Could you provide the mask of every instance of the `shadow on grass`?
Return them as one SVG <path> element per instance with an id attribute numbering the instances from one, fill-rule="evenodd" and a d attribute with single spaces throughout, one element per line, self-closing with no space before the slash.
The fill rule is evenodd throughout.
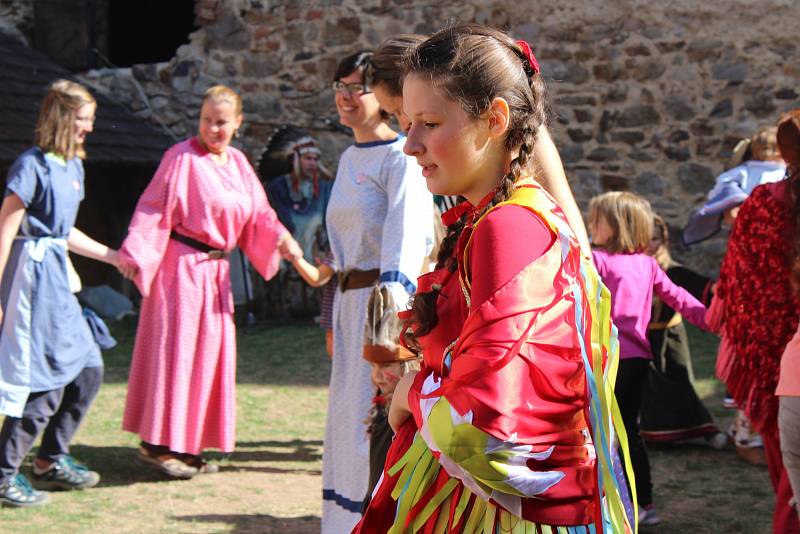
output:
<path id="1" fill-rule="evenodd" d="M 220 472 L 231 473 L 242 473 L 253 472 L 269 474 L 300 475 L 321 476 L 322 472 L 320 469 L 290 468 L 274 467 L 268 467 L 250 466 L 246 467 L 231 465 L 222 465 L 220 468 Z"/>
<path id="2" fill-rule="evenodd" d="M 211 452 L 206 455 L 210 460 L 220 462 L 220 472 L 252 472 L 321 475 L 320 469 L 314 469 L 279 466 L 257 466 L 235 465 L 239 462 L 317 462 L 322 458 L 319 449 L 322 444 L 322 440 L 293 440 L 285 442 L 275 441 L 241 442 L 233 453 L 227 454 Z M 137 449 L 133 447 L 111 446 L 75 445 L 71 447 L 71 454 L 101 475 L 100 487 L 126 486 L 141 483 L 173 482 L 177 480 L 159 472 L 156 468 L 140 463 L 136 458 Z M 286 452 L 259 449 L 268 448 L 285 448 Z"/>
<path id="3" fill-rule="evenodd" d="M 235 462 L 249 461 L 268 462 L 313 462 L 321 459 L 321 452 L 322 440 L 295 440 L 283 442 L 271 440 L 272 441 L 238 442 L 236 450 L 230 455 L 230 459 Z M 265 449 L 286 449 L 286 451 L 260 450 Z"/>
<path id="4" fill-rule="evenodd" d="M 305 516 L 285 518 L 262 514 L 245 515 L 241 514 L 207 514 L 203 515 L 175 516 L 175 520 L 193 523 L 225 523 L 233 527 L 232 533 L 239 534 L 266 534 L 270 533 L 317 534 L 320 529 L 320 518 L 313 516 Z"/>
<path id="5" fill-rule="evenodd" d="M 72 445 L 69 452 L 79 460 L 85 463 L 92 469 L 98 472 L 101 476 L 100 487 L 126 486 L 141 483 L 151 483 L 175 481 L 177 480 L 159 472 L 155 469 L 139 462 L 136 458 L 137 449 L 135 447 Z"/>
<path id="6" fill-rule="evenodd" d="M 325 354 L 325 342 L 323 329 L 303 322 L 284 325 L 268 324 L 259 324 L 246 328 L 240 328 L 237 333 L 237 383 L 244 384 L 326 386 L 329 380 L 330 362 Z M 106 367 L 104 383 L 126 383 L 136 334 L 136 318 L 127 318 L 110 325 L 111 332 L 119 342 L 115 348 L 103 354 Z"/>

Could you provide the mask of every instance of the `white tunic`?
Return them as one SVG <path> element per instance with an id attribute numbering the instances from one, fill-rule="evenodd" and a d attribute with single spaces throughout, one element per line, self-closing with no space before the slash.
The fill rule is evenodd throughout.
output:
<path id="1" fill-rule="evenodd" d="M 433 201 L 417 163 L 402 152 L 405 138 L 393 141 L 356 144 L 346 149 L 341 157 L 326 216 L 328 232 L 336 271 L 380 269 L 381 283 L 388 286 L 397 302 L 405 304 L 415 288 L 416 279 L 433 242 Z M 369 364 L 362 358 L 367 307 L 371 288 L 337 291 L 333 314 L 334 346 L 323 462 L 323 534 L 340 534 L 350 532 L 360 518 L 361 506 L 367 490 L 369 466 L 369 444 L 364 423 L 376 388 L 371 384 Z"/>

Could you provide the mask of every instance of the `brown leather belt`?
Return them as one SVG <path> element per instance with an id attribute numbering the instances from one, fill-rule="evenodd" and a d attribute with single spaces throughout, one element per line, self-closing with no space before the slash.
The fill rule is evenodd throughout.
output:
<path id="1" fill-rule="evenodd" d="M 341 293 L 350 290 L 371 287 L 378 282 L 380 275 L 380 269 L 373 269 L 364 271 L 356 269 L 352 269 L 338 274 L 338 283 Z"/>
<path id="2" fill-rule="evenodd" d="M 201 252 L 207 253 L 210 259 L 223 259 L 228 257 L 228 252 L 220 249 L 216 249 L 202 242 L 179 233 L 173 230 L 170 234 L 170 238 Z"/>

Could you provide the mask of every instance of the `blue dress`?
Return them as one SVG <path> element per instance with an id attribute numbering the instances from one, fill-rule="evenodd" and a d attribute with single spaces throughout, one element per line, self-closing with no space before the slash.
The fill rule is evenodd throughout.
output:
<path id="1" fill-rule="evenodd" d="M 84 171 L 80 159 L 74 158 L 66 162 L 50 155 L 46 155 L 36 147 L 22 153 L 8 172 L 5 195 L 14 193 L 23 201 L 26 211 L 0 283 L 0 300 L 5 314 L 0 329 L 0 414 L 20 418 L 29 393 L 59 389 L 72 382 L 84 368 L 102 366 L 100 351 L 82 314 L 81 307 L 70 289 L 67 274 L 67 238 L 74 224 L 80 202 L 84 195 Z"/>

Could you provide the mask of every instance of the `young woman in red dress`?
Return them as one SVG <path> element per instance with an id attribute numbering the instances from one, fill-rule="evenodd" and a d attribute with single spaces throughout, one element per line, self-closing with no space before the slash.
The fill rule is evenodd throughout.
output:
<path id="1" fill-rule="evenodd" d="M 421 277 L 409 318 L 410 345 L 423 352 L 423 370 L 403 376 L 395 391 L 388 420 L 397 433 L 388 455 L 385 470 L 357 532 L 557 532 L 558 527 L 571 527 L 570 532 L 629 532 L 635 521 L 615 447 L 613 381 L 616 370 L 616 338 L 609 314 L 609 296 L 557 203 L 535 182 L 531 159 L 540 126 L 545 121 L 543 85 L 537 62 L 528 44 L 481 25 L 460 25 L 438 32 L 412 49 L 406 61 L 402 104 L 410 126 L 404 152 L 417 158 L 431 193 L 463 196 L 468 200 L 445 214 L 448 233 L 440 251 L 436 270 Z"/>

